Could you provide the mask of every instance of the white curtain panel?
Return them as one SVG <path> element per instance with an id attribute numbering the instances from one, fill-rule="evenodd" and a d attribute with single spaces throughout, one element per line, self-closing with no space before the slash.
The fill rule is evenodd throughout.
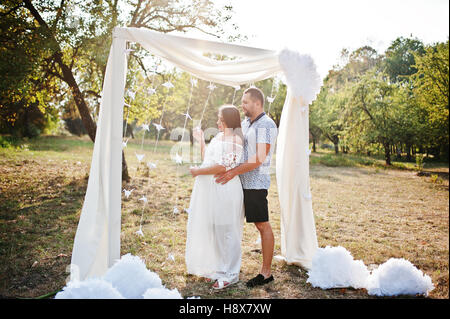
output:
<path id="1" fill-rule="evenodd" d="M 313 100 L 320 89 L 321 81 L 311 57 L 286 49 L 279 52 L 238 45 L 195 39 L 156 32 L 138 28 L 114 28 L 113 39 L 107 64 L 88 185 L 74 242 L 71 265 L 71 280 L 83 280 L 90 277 L 102 276 L 120 257 L 121 209 L 121 167 L 123 108 L 126 71 L 126 42 L 136 42 L 153 54 L 203 80 L 233 86 L 256 82 L 279 74 L 283 76 L 288 88 L 288 92 L 282 113 L 277 141 L 276 158 L 276 173 L 281 212 L 281 250 L 286 262 L 298 265 L 309 269 L 317 246 L 317 241 L 309 185 L 309 164 L 307 149 L 309 144 L 308 113 L 305 109 Z M 204 56 L 204 53 L 216 53 L 236 57 L 234 60 L 216 61 Z"/>

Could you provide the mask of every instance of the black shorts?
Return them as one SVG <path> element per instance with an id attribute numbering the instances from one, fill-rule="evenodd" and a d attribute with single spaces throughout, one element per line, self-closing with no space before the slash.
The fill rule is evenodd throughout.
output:
<path id="1" fill-rule="evenodd" d="M 245 215 L 247 223 L 262 222 L 266 222 L 269 220 L 268 207 L 267 195 L 268 193 L 267 189 L 243 189 L 244 195 L 244 199 Z"/>

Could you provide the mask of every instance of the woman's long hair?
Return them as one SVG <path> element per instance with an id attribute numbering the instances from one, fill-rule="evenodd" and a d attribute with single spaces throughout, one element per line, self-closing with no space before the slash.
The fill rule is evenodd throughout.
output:
<path id="1" fill-rule="evenodd" d="M 241 138 L 242 142 L 244 141 L 244 137 L 242 132 L 241 123 L 240 113 L 238 109 L 233 105 L 225 104 L 227 105 L 222 105 L 219 109 L 219 114 L 221 114 L 223 121 L 227 127 L 227 129 L 233 129 L 233 133 L 237 135 Z"/>

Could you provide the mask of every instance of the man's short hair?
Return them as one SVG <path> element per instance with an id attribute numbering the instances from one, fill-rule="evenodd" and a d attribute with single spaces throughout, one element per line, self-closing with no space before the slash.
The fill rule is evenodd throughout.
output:
<path id="1" fill-rule="evenodd" d="M 247 88 L 244 92 L 244 94 L 250 94 L 250 97 L 254 100 L 258 100 L 261 102 L 261 106 L 264 107 L 264 95 L 262 91 L 258 88 L 254 87 L 249 87 L 251 88 Z"/>

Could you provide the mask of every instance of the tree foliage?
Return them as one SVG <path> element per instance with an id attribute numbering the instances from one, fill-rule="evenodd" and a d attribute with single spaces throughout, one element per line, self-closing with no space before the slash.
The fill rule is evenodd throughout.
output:
<path id="1" fill-rule="evenodd" d="M 354 51 L 342 50 L 340 64 L 333 67 L 324 80 L 324 84 L 317 98 L 310 107 L 310 130 L 312 135 L 321 135 L 335 144 L 335 152 L 339 152 L 338 143 L 344 151 L 349 149 L 358 153 L 365 152 L 369 154 L 381 150 L 385 156 L 386 164 L 390 165 L 392 152 L 397 151 L 397 157 L 406 152 L 406 160 L 412 160 L 412 154 L 418 149 L 433 155 L 437 159 L 442 156 L 448 161 L 449 132 L 448 127 L 448 81 L 449 75 L 448 52 L 448 43 L 438 43 L 426 46 L 418 39 L 400 37 L 392 42 L 384 54 L 378 54 L 372 47 L 364 46 Z"/>

